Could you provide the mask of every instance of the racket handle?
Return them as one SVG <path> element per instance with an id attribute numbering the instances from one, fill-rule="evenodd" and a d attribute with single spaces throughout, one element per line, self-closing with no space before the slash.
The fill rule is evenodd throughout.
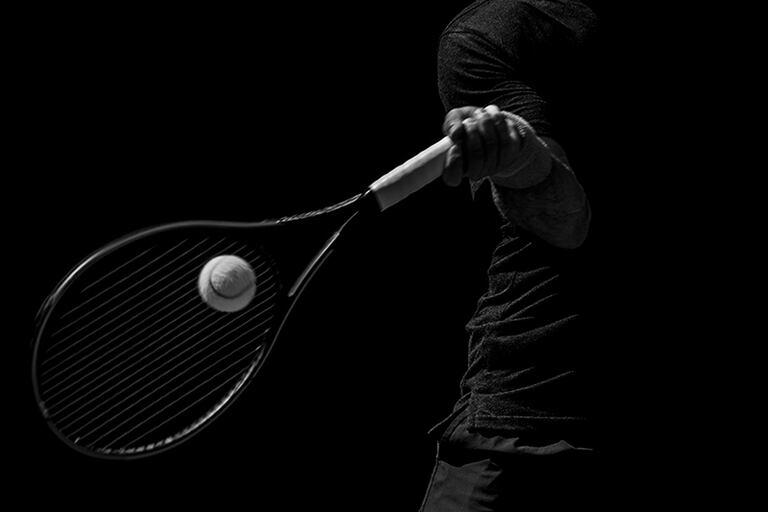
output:
<path id="1" fill-rule="evenodd" d="M 376 198 L 382 211 L 399 202 L 420 189 L 442 175 L 448 150 L 453 144 L 449 137 L 445 137 L 439 141 L 416 155 L 388 173 L 384 175 L 369 186 Z"/>

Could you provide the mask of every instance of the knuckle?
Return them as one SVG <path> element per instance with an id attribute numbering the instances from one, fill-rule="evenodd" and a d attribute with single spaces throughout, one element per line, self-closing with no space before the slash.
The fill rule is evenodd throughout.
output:
<path id="1" fill-rule="evenodd" d="M 480 138 L 475 131 L 471 137 L 469 137 L 468 144 L 468 150 L 474 154 L 479 153 L 482 149 L 482 142 Z"/>
<path id="2" fill-rule="evenodd" d="M 461 123 L 453 123 L 446 126 L 446 134 L 449 135 L 452 140 L 458 140 L 464 137 L 465 131 L 465 126 Z"/>
<path id="3" fill-rule="evenodd" d="M 494 124 L 495 124 L 493 120 L 490 116 L 486 116 L 479 121 L 479 123 L 483 129 L 487 131 L 489 130 L 493 130 L 495 129 Z"/>

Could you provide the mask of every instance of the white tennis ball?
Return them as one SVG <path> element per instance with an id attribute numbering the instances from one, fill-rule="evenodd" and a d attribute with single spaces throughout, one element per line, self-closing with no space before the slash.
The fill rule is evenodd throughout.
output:
<path id="1" fill-rule="evenodd" d="M 199 291 L 202 298 L 207 304 L 218 311 L 229 312 L 239 311 L 248 305 L 254 296 L 256 289 L 254 272 L 248 262 L 234 255 L 221 255 L 212 259 L 205 265 L 200 274 L 198 284 Z"/>

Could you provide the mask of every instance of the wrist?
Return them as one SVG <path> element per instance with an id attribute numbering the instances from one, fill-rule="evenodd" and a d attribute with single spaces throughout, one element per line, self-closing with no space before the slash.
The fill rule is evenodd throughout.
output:
<path id="1" fill-rule="evenodd" d="M 505 165 L 505 170 L 492 176 L 491 181 L 499 186 L 519 189 L 531 187 L 543 181 L 550 174 L 553 163 L 553 157 L 550 149 L 544 141 L 538 137 L 534 129 L 520 116 L 505 112 L 510 130 L 515 130 L 519 135 L 521 143 L 520 149 L 516 154 L 514 160 Z"/>

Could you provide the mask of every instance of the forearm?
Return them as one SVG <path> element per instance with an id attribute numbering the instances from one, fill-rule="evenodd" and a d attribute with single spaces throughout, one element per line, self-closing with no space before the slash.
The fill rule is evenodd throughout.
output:
<path id="1" fill-rule="evenodd" d="M 500 212 L 510 221 L 554 246 L 562 248 L 575 248 L 580 246 L 586 238 L 590 221 L 590 212 L 589 203 L 583 188 L 572 171 L 563 153 L 554 141 L 547 140 L 544 150 L 549 152 L 546 158 L 538 158 L 511 178 L 493 178 L 493 198 Z"/>

